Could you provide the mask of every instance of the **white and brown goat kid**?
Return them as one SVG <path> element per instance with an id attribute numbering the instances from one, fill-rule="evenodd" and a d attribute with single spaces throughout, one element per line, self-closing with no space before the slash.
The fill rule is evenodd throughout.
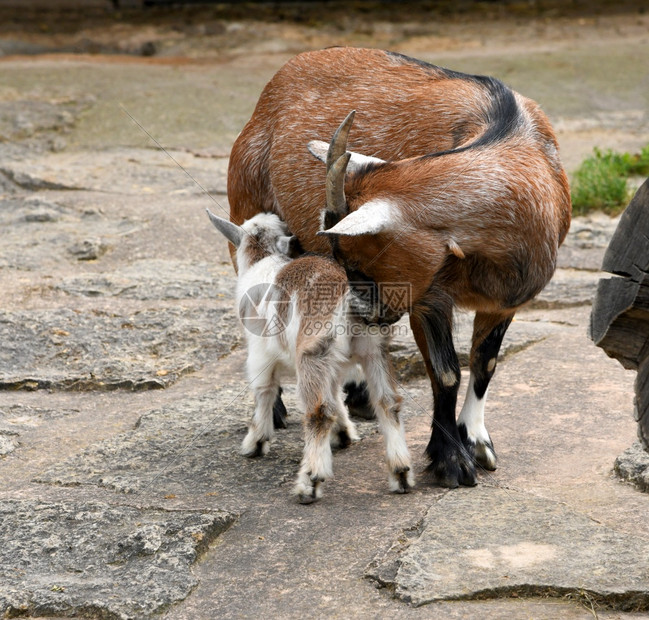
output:
<path id="1" fill-rule="evenodd" d="M 330 439 L 333 432 L 343 448 L 359 437 L 342 400 L 342 382 L 352 365 L 360 363 L 365 373 L 370 399 L 385 439 L 390 490 L 405 493 L 414 483 L 400 413 L 401 398 L 397 393 L 387 349 L 387 335 L 375 326 L 369 326 L 351 312 L 353 301 L 344 269 L 329 257 L 308 255 L 291 258 L 292 237 L 283 221 L 275 214 L 258 214 L 239 227 L 208 212 L 212 223 L 235 245 L 238 268 L 236 302 L 242 317 L 254 317 L 253 323 L 243 320 L 247 346 L 247 374 L 254 393 L 255 411 L 240 451 L 247 457 L 266 455 L 274 432 L 273 409 L 279 387 L 280 374 L 287 370 L 296 372 L 298 398 L 305 411 L 305 443 L 303 459 L 294 490 L 302 503 L 309 503 L 322 496 L 321 483 L 333 476 Z"/>
<path id="2" fill-rule="evenodd" d="M 298 55 L 281 68 L 263 90 L 252 117 L 233 146 L 227 177 L 231 220 L 238 223 L 261 211 L 279 213 L 306 251 L 333 255 L 347 272 L 349 281 L 376 287 L 381 306 L 378 313 L 371 309 L 365 319 L 394 320 L 408 311 L 413 332 L 426 366 L 434 397 L 433 431 L 426 449 L 434 482 L 448 487 L 476 484 L 476 463 L 487 470 L 496 468 L 496 455 L 484 422 L 484 404 L 502 340 L 515 312 L 544 288 L 554 272 L 558 249 L 568 231 L 571 209 L 569 189 L 550 122 L 537 105 L 493 78 L 458 73 L 394 53 L 368 49 L 334 48 Z M 457 422 L 455 413 L 461 371 L 452 338 L 452 313 L 455 306 L 475 311 L 468 392 Z M 306 150 L 325 160 L 324 145 L 350 110 L 357 110 L 353 132 L 347 122 L 328 155 L 326 235 L 316 235 L 322 228 L 325 187 L 321 165 Z M 409 304 L 400 296 L 387 296 L 383 284 L 406 283 L 411 289 Z M 344 140 L 349 132 L 349 154 Z"/>

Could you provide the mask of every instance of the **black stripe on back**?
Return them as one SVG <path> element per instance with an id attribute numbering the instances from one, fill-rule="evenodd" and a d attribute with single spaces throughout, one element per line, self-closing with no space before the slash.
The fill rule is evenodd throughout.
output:
<path id="1" fill-rule="evenodd" d="M 390 56 L 405 64 L 414 64 L 439 76 L 440 74 L 450 79 L 470 81 L 476 83 L 490 94 L 491 100 L 490 105 L 483 112 L 486 131 L 474 141 L 464 146 L 428 154 L 423 157 L 436 157 L 452 153 L 456 153 L 496 143 L 506 139 L 519 125 L 522 119 L 519 107 L 512 91 L 498 79 L 486 76 L 467 74 L 447 69 L 413 58 L 394 52 L 385 52 Z"/>

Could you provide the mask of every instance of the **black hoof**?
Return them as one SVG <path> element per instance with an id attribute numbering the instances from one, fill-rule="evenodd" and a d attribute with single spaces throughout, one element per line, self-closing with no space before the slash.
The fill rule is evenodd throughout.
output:
<path id="1" fill-rule="evenodd" d="M 254 448 L 250 451 L 242 454 L 248 458 L 256 458 L 264 456 L 264 449 L 266 441 L 262 440 L 256 441 L 256 443 Z"/>
<path id="2" fill-rule="evenodd" d="M 497 468 L 497 456 L 494 449 L 493 444 L 490 438 L 485 442 L 476 442 L 468 438 L 466 428 L 464 424 L 458 424 L 458 430 L 463 444 L 467 452 L 472 460 L 480 469 L 488 471 L 495 471 Z"/>
<path id="3" fill-rule="evenodd" d="M 281 397 L 283 391 L 281 387 L 280 387 L 276 398 L 273 407 L 273 425 L 275 429 L 287 429 L 287 411 Z"/>
<path id="4" fill-rule="evenodd" d="M 346 429 L 340 429 L 337 434 L 338 436 L 338 442 L 337 447 L 340 449 L 344 449 L 348 447 L 352 442 L 350 437 Z"/>
<path id="5" fill-rule="evenodd" d="M 398 478 L 398 482 L 399 486 L 394 492 L 398 494 L 405 494 L 409 492 L 411 488 L 411 486 L 408 480 L 408 473 L 410 470 L 409 466 L 395 471 L 394 474 Z"/>
<path id="6" fill-rule="evenodd" d="M 443 444 L 434 446 L 432 438 L 426 451 L 431 461 L 427 469 L 432 475 L 433 483 L 445 488 L 456 488 L 460 486 L 475 486 L 477 482 L 476 470 L 472 459 L 462 444 L 456 445 Z"/>
<path id="7" fill-rule="evenodd" d="M 369 393 L 367 387 L 367 383 L 364 381 L 360 383 L 349 382 L 344 385 L 343 389 L 346 394 L 345 403 L 351 416 L 363 419 L 370 420 L 376 418 L 375 412 L 370 403 Z"/>
<path id="8" fill-rule="evenodd" d="M 298 496 L 298 500 L 300 504 L 306 505 L 311 504 L 317 501 L 318 498 L 315 495 L 315 491 L 314 489 L 314 493 L 309 495 L 305 494 L 299 494 Z"/>
<path id="9" fill-rule="evenodd" d="M 319 486 L 323 481 L 323 479 L 317 476 L 309 475 L 312 486 L 310 492 L 300 492 L 298 495 L 298 500 L 300 504 L 310 504 L 315 502 L 319 500 L 318 494 L 318 490 Z"/>

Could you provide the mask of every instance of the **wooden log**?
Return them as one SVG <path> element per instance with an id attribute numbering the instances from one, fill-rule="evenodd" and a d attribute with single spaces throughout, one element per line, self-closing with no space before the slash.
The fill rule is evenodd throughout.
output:
<path id="1" fill-rule="evenodd" d="M 615 358 L 627 369 L 637 370 L 640 363 L 646 356 L 649 339 L 649 276 L 645 275 L 641 282 L 636 282 L 628 278 L 601 279 L 599 283 L 591 314 L 590 338 L 611 357 Z"/>
<path id="2" fill-rule="evenodd" d="M 647 179 L 639 189 L 623 213 L 603 259 L 602 270 L 614 274 L 628 277 L 635 281 L 640 281 L 649 271 L 649 179 Z"/>
<path id="3" fill-rule="evenodd" d="M 638 371 L 635 383 L 634 415 L 638 425 L 638 435 L 646 450 L 649 450 L 649 179 L 647 179 L 637 192 L 623 214 L 605 254 L 602 269 L 619 277 L 600 279 L 591 314 L 589 333 L 591 339 L 611 357 L 615 358 L 626 368 Z"/>
<path id="4" fill-rule="evenodd" d="M 638 435 L 641 442 L 646 448 L 649 447 L 649 356 L 644 358 L 643 362 L 639 366 L 638 373 L 636 378 L 635 387 L 634 414 L 635 418 L 638 423 Z"/>

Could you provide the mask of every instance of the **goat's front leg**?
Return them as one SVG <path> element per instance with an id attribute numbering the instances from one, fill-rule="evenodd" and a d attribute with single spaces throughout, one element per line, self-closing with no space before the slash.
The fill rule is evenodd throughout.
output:
<path id="1" fill-rule="evenodd" d="M 330 387 L 332 400 L 336 406 L 336 422 L 332 430 L 332 442 L 333 446 L 341 449 L 348 448 L 351 443 L 359 441 L 360 438 L 355 425 L 351 420 L 349 416 L 348 410 L 343 401 L 341 391 L 339 385 L 340 381 L 338 381 Z"/>
<path id="2" fill-rule="evenodd" d="M 274 434 L 274 406 L 280 389 L 274 366 L 258 367 L 260 358 L 251 350 L 248 359 L 248 376 L 252 377 L 251 386 L 253 390 L 255 403 L 255 409 L 248 432 L 241 445 L 241 454 L 248 457 L 258 457 L 268 454 L 270 442 Z"/>
<path id="3" fill-rule="evenodd" d="M 345 402 L 350 415 L 356 417 L 364 419 L 375 419 L 376 415 L 369 398 L 369 394 L 366 379 L 359 366 L 353 365 L 345 378 L 343 389 L 346 395 Z"/>
<path id="4" fill-rule="evenodd" d="M 434 478 L 434 482 L 444 487 L 454 488 L 460 485 L 471 486 L 476 485 L 476 474 L 474 462 L 461 440 L 456 421 L 455 414 L 460 378 L 460 369 L 452 338 L 452 308 L 451 304 L 433 303 L 410 315 L 410 323 L 418 346 L 421 350 L 432 387 L 434 399 L 434 408 L 431 437 L 425 452 L 430 460 L 429 470 Z"/>
<path id="5" fill-rule="evenodd" d="M 287 411 L 282 399 L 282 395 L 283 391 L 280 385 L 278 388 L 277 393 L 275 401 L 273 405 L 273 424 L 275 429 L 287 429 Z"/>
<path id="6" fill-rule="evenodd" d="M 513 314 L 495 314 L 477 313 L 474 320 L 473 340 L 470 361 L 470 378 L 466 397 L 458 419 L 458 427 L 461 438 L 468 452 L 482 468 L 492 471 L 496 469 L 497 459 L 493 444 L 484 422 L 484 413 L 488 386 L 496 367 L 497 359 L 503 338 L 513 318 Z"/>
<path id="7" fill-rule="evenodd" d="M 402 398 L 397 394 L 395 381 L 391 363 L 387 353 L 387 347 L 379 342 L 375 355 L 364 355 L 362 364 L 365 372 L 371 404 L 376 413 L 380 429 L 384 437 L 386 448 L 386 459 L 388 471 L 388 479 L 390 490 L 396 493 L 407 493 L 414 485 L 414 477 L 412 469 L 410 456 L 405 439 L 405 434 L 400 414 Z"/>

